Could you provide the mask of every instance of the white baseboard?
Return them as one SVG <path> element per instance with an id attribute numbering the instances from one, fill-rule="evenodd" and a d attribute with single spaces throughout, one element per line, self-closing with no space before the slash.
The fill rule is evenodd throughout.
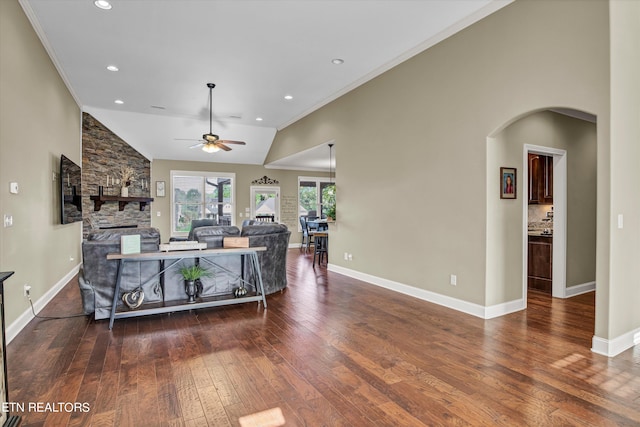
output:
<path id="1" fill-rule="evenodd" d="M 404 294 L 485 319 L 490 319 L 525 309 L 526 303 L 525 299 L 520 299 L 487 307 L 410 286 L 332 264 L 328 264 L 328 270 L 374 285 Z M 608 357 L 613 357 L 630 348 L 640 343 L 640 327 L 614 339 L 609 340 L 594 336 L 592 340 L 592 351 Z M 596 290 L 595 281 L 567 288 L 566 297 L 574 296 Z"/>
<path id="2" fill-rule="evenodd" d="M 634 346 L 640 343 L 640 328 L 626 333 L 611 340 L 609 340 L 595 336 L 592 339 L 592 346 L 591 350 L 595 353 L 609 357 L 613 357 Z"/>
<path id="3" fill-rule="evenodd" d="M 488 319 L 524 309 L 526 304 L 522 299 L 495 305 L 488 307 L 429 291 L 386 279 L 338 266 L 333 264 L 329 264 L 327 269 L 346 276 L 407 295 L 481 318 Z"/>
<path id="4" fill-rule="evenodd" d="M 78 264 L 68 273 L 54 285 L 40 298 L 34 302 L 34 309 L 36 314 L 40 312 L 79 271 L 81 264 Z M 7 344 L 11 342 L 18 334 L 34 317 L 30 307 L 28 307 L 16 320 L 6 327 L 6 331 L 5 335 Z"/>
<path id="5" fill-rule="evenodd" d="M 589 282 L 582 284 L 573 286 L 566 288 L 565 293 L 565 298 L 568 298 L 596 290 L 596 283 L 595 281 Z"/>
<path id="6" fill-rule="evenodd" d="M 484 319 L 490 319 L 508 314 L 526 309 L 526 301 L 523 299 L 515 300 L 486 307 L 485 308 L 485 312 Z"/>

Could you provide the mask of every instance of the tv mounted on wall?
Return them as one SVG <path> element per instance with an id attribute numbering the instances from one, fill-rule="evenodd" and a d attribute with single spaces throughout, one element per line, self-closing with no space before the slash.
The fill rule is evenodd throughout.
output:
<path id="1" fill-rule="evenodd" d="M 76 164 L 64 155 L 61 155 L 60 166 L 60 181 L 61 207 L 61 224 L 67 224 L 82 221 L 81 178 L 81 167 Z"/>

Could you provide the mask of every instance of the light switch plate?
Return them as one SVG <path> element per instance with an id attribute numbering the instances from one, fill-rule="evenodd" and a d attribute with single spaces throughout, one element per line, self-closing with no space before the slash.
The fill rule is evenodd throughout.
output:
<path id="1" fill-rule="evenodd" d="M 18 183 L 16 182 L 10 182 L 10 193 L 14 194 L 18 194 L 19 190 Z"/>

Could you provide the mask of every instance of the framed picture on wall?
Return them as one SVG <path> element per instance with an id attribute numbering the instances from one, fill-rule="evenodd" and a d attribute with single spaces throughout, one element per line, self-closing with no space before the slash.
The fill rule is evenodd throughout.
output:
<path id="1" fill-rule="evenodd" d="M 516 185 L 517 181 L 517 168 L 501 167 L 500 170 L 500 199 L 516 199 L 517 197 Z"/>
<path id="2" fill-rule="evenodd" d="M 156 181 L 156 196 L 159 197 L 165 197 L 165 181 Z"/>

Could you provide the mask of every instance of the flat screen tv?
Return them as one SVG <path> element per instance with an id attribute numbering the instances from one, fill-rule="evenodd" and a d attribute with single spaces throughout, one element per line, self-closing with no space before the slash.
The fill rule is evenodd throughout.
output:
<path id="1" fill-rule="evenodd" d="M 81 167 L 76 164 L 64 155 L 61 155 L 60 166 L 60 181 L 61 203 L 61 224 L 67 224 L 82 221 L 81 178 Z"/>

